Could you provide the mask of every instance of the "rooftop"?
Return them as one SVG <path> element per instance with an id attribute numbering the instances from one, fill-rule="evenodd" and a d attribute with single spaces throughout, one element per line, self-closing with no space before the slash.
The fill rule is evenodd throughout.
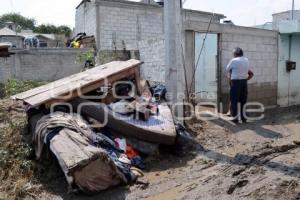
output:
<path id="1" fill-rule="evenodd" d="M 272 16 L 278 15 L 281 14 L 291 13 L 292 11 L 293 10 L 289 10 L 285 11 L 277 13 L 272 14 Z M 300 10 L 294 10 L 295 13 L 299 12 L 300 14 Z"/>
<path id="2" fill-rule="evenodd" d="M 5 36 L 10 36 L 23 37 L 20 35 L 16 35 L 18 34 L 14 31 L 6 27 L 5 27 L 1 29 L 0 30 L 0 35 Z"/>
<path id="3" fill-rule="evenodd" d="M 82 0 L 81 3 L 75 8 L 78 9 L 82 4 L 87 3 L 89 3 L 93 1 L 94 2 L 98 3 L 103 2 L 116 2 L 129 4 L 134 5 L 140 5 L 152 7 L 157 7 L 159 8 L 163 6 L 161 6 L 153 0 L 142 0 L 138 1 L 120 0 Z M 204 11 L 188 9 L 183 9 L 189 12 L 197 13 L 202 14 L 212 15 L 213 13 Z M 214 13 L 214 15 L 220 18 L 221 19 L 226 18 L 226 16 L 222 14 L 216 13 Z"/>

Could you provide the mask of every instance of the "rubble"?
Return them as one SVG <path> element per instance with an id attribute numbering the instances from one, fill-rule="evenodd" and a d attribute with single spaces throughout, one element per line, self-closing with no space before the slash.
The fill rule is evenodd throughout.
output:
<path id="1" fill-rule="evenodd" d="M 160 102 L 166 91 L 162 85 L 151 88 L 148 81 L 139 78 L 139 66 L 142 62 L 135 60 L 120 62 L 111 62 L 33 89 L 13 96 L 12 99 L 22 101 L 26 105 L 28 120 L 35 148 L 36 159 L 41 159 L 45 148 L 54 154 L 61 168 L 72 191 L 80 190 L 88 194 L 99 192 L 120 184 L 128 184 L 135 181 L 144 174 L 138 169 L 145 169 L 144 159 L 150 155 L 154 155 L 158 150 L 158 144 L 173 145 L 176 141 L 176 128 L 171 111 L 167 104 Z M 100 128 L 94 124 L 101 124 Z"/>

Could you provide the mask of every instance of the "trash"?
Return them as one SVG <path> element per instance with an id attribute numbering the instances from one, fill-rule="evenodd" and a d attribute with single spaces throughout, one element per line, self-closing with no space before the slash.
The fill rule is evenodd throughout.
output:
<path id="1" fill-rule="evenodd" d="M 134 109 L 127 100 L 121 100 L 115 103 L 111 103 L 109 106 L 111 109 L 113 111 L 120 114 L 129 114 L 134 112 Z"/>
<path id="2" fill-rule="evenodd" d="M 120 184 L 128 184 L 143 176 L 141 169 L 146 169 L 144 160 L 158 153 L 160 144 L 171 145 L 178 143 L 186 143 L 190 138 L 185 128 L 179 124 L 175 125 L 169 105 L 158 103 L 165 98 L 166 88 L 162 85 L 150 86 L 148 81 L 139 78 L 138 68 L 142 62 L 135 60 L 123 61 L 118 61 L 99 66 L 71 76 L 11 97 L 17 100 L 22 100 L 27 106 L 27 110 L 29 125 L 32 134 L 35 147 L 36 158 L 41 159 L 42 151 L 47 147 L 56 157 L 64 173 L 70 187 L 74 187 L 87 193 L 95 193 Z M 83 46 L 82 41 L 87 40 L 85 32 L 76 36 L 70 44 L 74 47 Z M 141 181 L 142 187 L 146 188 L 150 183 Z M 52 110 L 52 114 L 44 115 Z M 122 83 L 125 79 L 128 83 Z M 81 98 L 84 93 L 85 98 Z M 92 125 L 102 125 L 96 127 Z M 53 104 L 54 108 L 50 109 Z"/>
<path id="3" fill-rule="evenodd" d="M 124 154 L 121 154 L 119 158 L 119 161 L 125 164 L 131 165 L 132 164 L 130 160 L 131 159 L 127 159 L 129 158 Z"/>
<path id="4" fill-rule="evenodd" d="M 146 155 L 153 156 L 153 155 L 157 155 L 159 151 L 159 147 L 158 144 L 155 144 L 142 141 L 139 140 L 134 138 L 127 138 L 127 144 L 131 145 L 133 148 Z"/>
<path id="5" fill-rule="evenodd" d="M 80 188 L 81 190 L 89 193 L 98 192 L 121 183 L 127 183 L 132 181 L 133 174 L 130 169 L 130 163 L 128 162 L 124 163 L 119 160 L 120 157 L 123 162 L 127 157 L 124 153 L 124 157 L 114 148 L 110 148 L 107 144 L 113 145 L 110 140 L 104 137 L 100 140 L 96 141 L 106 140 L 103 146 L 99 147 L 93 145 L 93 139 L 101 136 L 95 136 L 92 130 L 88 126 L 86 122 L 77 114 L 69 114 L 60 112 L 56 112 L 45 116 L 39 120 L 36 126 L 34 135 L 35 149 L 37 158 L 41 158 L 41 154 L 45 143 L 48 143 L 50 149 L 54 154 L 58 161 L 63 171 L 70 186 L 74 184 Z"/>
<path id="6" fill-rule="evenodd" d="M 158 102 L 162 100 L 165 100 L 166 98 L 165 96 L 167 92 L 166 87 L 160 84 L 154 86 L 153 85 L 150 89 L 151 92 L 153 97 L 155 97 L 156 101 L 158 101 Z"/>
<path id="7" fill-rule="evenodd" d="M 150 116 L 150 111 L 146 106 L 144 103 L 140 103 L 136 100 L 130 103 L 130 107 L 136 111 L 135 113 L 135 117 L 136 119 L 145 121 L 149 120 Z"/>
<path id="8" fill-rule="evenodd" d="M 141 157 L 140 156 L 136 156 L 132 158 L 131 161 L 132 166 L 134 166 L 140 169 L 145 169 L 146 167 Z"/>
<path id="9" fill-rule="evenodd" d="M 128 137 L 133 137 L 140 140 L 153 143 L 164 144 L 171 145 L 175 143 L 176 136 L 176 132 L 172 114 L 171 111 L 167 105 L 158 105 L 159 113 L 160 114 L 156 115 L 150 116 L 149 120 L 145 121 L 138 120 L 133 117 L 125 117 L 117 113 L 112 112 L 108 106 L 94 102 L 86 100 L 81 99 L 77 99 L 71 102 L 75 111 L 80 105 L 81 109 L 81 115 L 85 117 L 90 117 L 102 123 L 107 122 L 106 125 L 109 129 Z"/>
<path id="10" fill-rule="evenodd" d="M 157 115 L 159 111 L 158 108 L 158 104 L 154 103 L 150 103 L 149 106 L 150 111 L 151 115 Z"/>
<path id="11" fill-rule="evenodd" d="M 126 141 L 126 139 L 115 138 L 117 139 L 114 140 L 117 145 L 117 147 L 123 151 L 125 153 L 127 148 Z"/>
<path id="12" fill-rule="evenodd" d="M 176 143 L 181 146 L 188 145 L 192 143 L 194 141 L 192 136 L 191 135 L 187 130 L 181 123 L 177 122 L 175 124 L 177 134 Z"/>
<path id="13" fill-rule="evenodd" d="M 129 159 L 133 159 L 134 157 L 138 156 L 138 154 L 133 148 L 131 145 L 127 145 L 126 152 L 126 154 Z"/>

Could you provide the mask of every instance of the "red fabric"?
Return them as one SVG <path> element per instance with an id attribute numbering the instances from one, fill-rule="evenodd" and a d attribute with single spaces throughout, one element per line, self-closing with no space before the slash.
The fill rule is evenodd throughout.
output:
<path id="1" fill-rule="evenodd" d="M 137 156 L 138 156 L 138 152 L 134 150 L 132 146 L 128 145 L 126 150 L 126 154 L 129 159 L 131 159 Z"/>

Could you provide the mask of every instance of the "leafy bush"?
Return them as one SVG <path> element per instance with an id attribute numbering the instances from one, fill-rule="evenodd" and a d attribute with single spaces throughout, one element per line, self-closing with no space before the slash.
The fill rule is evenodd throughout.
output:
<path id="1" fill-rule="evenodd" d="M 23 92 L 42 85 L 46 84 L 46 82 L 38 81 L 29 80 L 23 81 L 18 80 L 14 79 L 10 79 L 12 80 L 8 80 L 4 87 L 4 93 L 6 97 L 7 97 Z"/>

